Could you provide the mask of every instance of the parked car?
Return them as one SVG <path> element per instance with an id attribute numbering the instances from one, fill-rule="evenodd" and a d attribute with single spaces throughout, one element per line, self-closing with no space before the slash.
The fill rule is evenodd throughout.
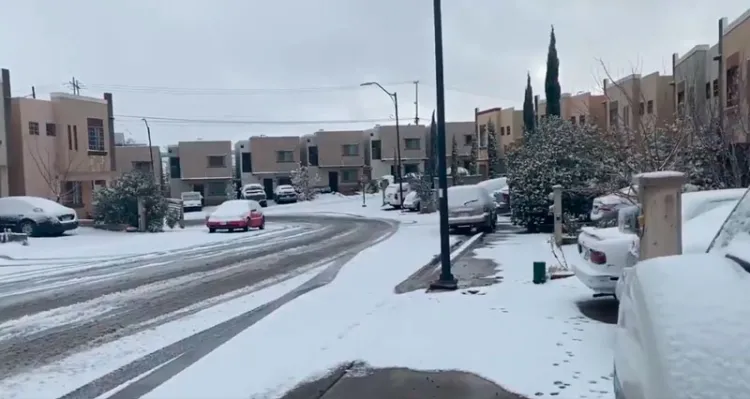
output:
<path id="1" fill-rule="evenodd" d="M 625 269 L 637 261 L 639 236 L 632 226 L 626 226 L 628 218 L 620 217 L 617 227 L 604 228 L 584 227 L 578 237 L 578 250 L 582 257 L 581 261 L 573 264 L 573 269 L 577 277 L 597 295 L 617 295 L 617 284 Z M 720 227 L 719 222 L 724 220 L 734 206 L 744 194 L 745 188 L 682 193 L 683 253 L 704 252 Z M 620 207 L 619 213 L 630 209 L 640 210 L 638 206 Z M 633 216 L 640 215 L 639 211 Z M 633 255 L 637 258 L 632 260 Z"/>
<path id="2" fill-rule="evenodd" d="M 706 252 L 654 258 L 637 263 L 623 278 L 617 326 L 614 337 L 614 392 L 616 398 L 739 398 L 747 395 L 747 385 L 750 380 L 750 368 L 746 367 L 750 337 L 746 332 L 750 327 L 748 323 L 749 305 L 744 301 L 750 288 L 750 196 L 746 194 L 736 205 L 725 220 Z"/>
<path id="3" fill-rule="evenodd" d="M 495 203 L 487 190 L 477 185 L 464 185 L 462 186 L 453 186 L 448 188 L 448 197 L 449 225 L 451 229 L 455 229 L 476 228 L 481 231 L 487 232 L 491 232 L 495 231 L 497 222 L 497 216 Z"/>
<path id="4" fill-rule="evenodd" d="M 242 190 L 242 195 L 244 199 L 249 200 L 257 201 L 261 207 L 267 207 L 267 197 L 264 188 L 261 184 L 246 184 Z"/>
<path id="5" fill-rule="evenodd" d="M 198 192 L 193 191 L 191 192 L 185 192 L 181 193 L 181 198 L 184 212 L 197 211 L 201 211 L 203 207 L 203 198 L 202 194 Z"/>
<path id="6" fill-rule="evenodd" d="M 614 193 L 594 198 L 591 212 L 590 213 L 590 220 L 594 222 L 604 222 L 608 220 L 616 219 L 618 214 L 618 210 L 625 207 L 633 205 L 638 203 L 638 190 L 637 185 L 632 185 L 623 188 Z"/>
<path id="7" fill-rule="evenodd" d="M 419 211 L 421 206 L 420 203 L 420 199 L 418 195 L 417 191 L 410 191 L 404 199 L 403 208 L 407 210 L 414 211 Z"/>
<path id="8" fill-rule="evenodd" d="M 274 200 L 277 204 L 286 203 L 296 203 L 298 200 L 298 194 L 292 185 L 279 185 L 276 189 L 274 193 Z"/>
<path id="9" fill-rule="evenodd" d="M 67 231 L 75 229 L 79 226 L 79 221 L 75 210 L 45 198 L 25 196 L 0 197 L 0 228 L 4 231 L 8 229 L 13 232 L 26 234 L 30 236 L 61 235 Z"/>
<path id="10" fill-rule="evenodd" d="M 488 189 L 497 205 L 498 213 L 506 213 L 510 211 L 509 204 L 508 186 L 506 177 L 500 177 L 502 178 L 489 179 L 478 183 L 479 186 Z"/>
<path id="11" fill-rule="evenodd" d="M 397 209 L 401 209 L 401 196 L 406 197 L 410 191 L 410 187 L 409 183 L 404 182 L 402 183 L 393 183 L 388 185 L 385 190 L 386 203 Z M 400 186 L 403 191 L 399 192 Z"/>
<path id="12" fill-rule="evenodd" d="M 251 228 L 257 228 L 261 230 L 265 228 L 265 217 L 260 205 L 257 201 L 251 200 L 229 200 L 218 206 L 210 215 L 206 216 L 206 225 L 210 233 L 220 230 L 234 231 L 236 229 L 247 231 Z"/>

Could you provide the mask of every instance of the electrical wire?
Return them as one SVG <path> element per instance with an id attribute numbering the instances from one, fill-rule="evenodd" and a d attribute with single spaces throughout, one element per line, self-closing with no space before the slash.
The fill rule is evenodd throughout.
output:
<path id="1" fill-rule="evenodd" d="M 211 96 L 234 95 L 240 96 L 247 95 L 314 93 L 325 93 L 343 91 L 350 91 L 363 89 L 360 84 L 352 85 L 325 86 L 311 87 L 281 88 L 199 88 L 156 86 L 144 86 L 113 84 L 98 84 L 86 84 L 86 88 L 92 90 L 139 93 L 144 94 L 187 95 L 204 95 Z M 405 81 L 401 82 L 384 82 L 383 85 L 388 86 L 400 86 L 408 84 L 413 84 L 413 81 Z"/>
<path id="2" fill-rule="evenodd" d="M 115 119 L 121 119 L 140 120 L 145 119 L 152 123 L 187 125 L 283 125 L 329 125 L 340 124 L 379 123 L 394 122 L 390 119 L 366 119 L 344 120 L 280 120 L 274 121 L 252 120 L 213 119 L 177 118 L 173 117 L 151 116 L 135 115 L 115 115 Z"/>

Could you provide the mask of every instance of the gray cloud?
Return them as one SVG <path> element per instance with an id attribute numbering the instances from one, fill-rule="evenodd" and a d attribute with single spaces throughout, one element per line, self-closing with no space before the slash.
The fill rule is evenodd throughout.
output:
<path id="1" fill-rule="evenodd" d="M 11 68 L 15 95 L 27 95 L 35 84 L 40 92 L 63 90 L 62 83 L 74 75 L 89 87 L 83 94 L 99 96 L 104 89 L 115 92 L 116 114 L 239 120 L 314 120 L 389 119 L 393 113 L 391 101 L 374 87 L 332 91 L 244 91 L 240 89 L 353 86 L 363 81 L 400 82 L 420 80 L 420 115 L 426 123 L 434 104 L 434 68 L 432 2 L 425 0 L 320 0 L 314 1 L 292 0 L 273 2 L 252 0 L 170 1 L 27 0 L 5 4 L 3 14 L 9 13 L 0 27 L 1 66 Z M 474 107 L 521 106 L 526 72 L 531 71 L 535 92 L 543 93 L 543 77 L 550 24 L 555 24 L 561 61 L 561 82 L 564 92 L 595 89 L 604 76 L 597 60 L 602 59 L 616 78 L 636 70 L 669 72 L 671 52 L 685 52 L 695 44 L 716 42 L 716 20 L 723 16 L 736 19 L 747 5 L 739 0 L 708 3 L 695 0 L 629 1 L 592 2 L 588 0 L 557 2 L 471 0 L 467 1 L 443 1 L 447 118 L 451 120 L 471 120 Z M 162 144 L 199 137 L 237 139 L 253 134 L 301 134 L 338 126 L 181 124 L 152 123 L 156 143 Z M 399 91 L 402 118 L 407 121 L 414 116 L 414 86 L 407 83 L 387 87 Z M 117 126 L 141 140 L 145 135 L 140 120 L 119 119 Z M 173 90 L 161 92 L 155 87 L 224 89 L 219 91 Z M 342 128 L 371 126 L 367 123 Z"/>

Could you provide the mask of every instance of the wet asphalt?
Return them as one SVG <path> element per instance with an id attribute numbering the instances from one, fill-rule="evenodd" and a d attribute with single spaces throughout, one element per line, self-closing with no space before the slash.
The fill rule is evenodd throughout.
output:
<path id="1" fill-rule="evenodd" d="M 134 398 L 142 396 L 289 301 L 332 281 L 341 267 L 351 258 L 377 240 L 395 232 L 397 224 L 371 219 L 316 216 L 268 216 L 269 225 L 276 222 L 295 226 L 279 233 L 272 231 L 246 233 L 246 237 L 184 253 L 177 251 L 143 259 L 136 259 L 85 269 L 62 270 L 52 277 L 31 275 L 13 282 L 0 284 L 0 322 L 101 298 L 106 295 L 181 279 L 185 280 L 166 289 L 149 290 L 129 298 L 114 309 L 94 319 L 4 338 L 0 336 L 0 379 L 44 365 L 67 355 L 155 326 L 154 319 L 160 324 L 170 320 L 164 316 L 215 297 L 282 276 L 292 278 L 295 272 L 324 259 L 333 262 L 313 279 L 278 299 L 138 359 L 67 394 L 63 398 L 94 398 L 130 381 L 126 386 L 110 397 L 115 399 Z M 70 280 L 81 283 L 59 285 Z M 200 276 L 189 280 L 190 275 Z M 146 267 L 156 262 L 160 265 Z"/>

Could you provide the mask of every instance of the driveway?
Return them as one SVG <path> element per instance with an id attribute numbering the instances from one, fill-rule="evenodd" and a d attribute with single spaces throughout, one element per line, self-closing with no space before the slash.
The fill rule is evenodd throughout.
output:
<path id="1" fill-rule="evenodd" d="M 94 398 L 133 379 L 169 358 L 180 357 L 158 373 L 150 374 L 147 382 L 134 381 L 113 397 L 131 398 L 141 396 L 144 387 L 158 385 L 235 335 L 264 317 L 288 301 L 330 282 L 344 263 L 374 241 L 395 231 L 395 224 L 376 220 L 330 217 L 268 216 L 268 222 L 288 225 L 283 234 L 258 232 L 246 239 L 229 241 L 225 245 L 213 246 L 198 253 L 175 253 L 153 258 L 104 264 L 99 267 L 72 270 L 49 276 L 34 276 L 0 284 L 0 375 L 4 378 L 39 367 L 61 357 L 129 335 L 203 309 L 202 304 L 231 292 L 266 282 L 274 284 L 324 264 L 330 265 L 315 278 L 282 297 L 225 322 L 143 357 L 72 392 L 65 397 Z"/>

